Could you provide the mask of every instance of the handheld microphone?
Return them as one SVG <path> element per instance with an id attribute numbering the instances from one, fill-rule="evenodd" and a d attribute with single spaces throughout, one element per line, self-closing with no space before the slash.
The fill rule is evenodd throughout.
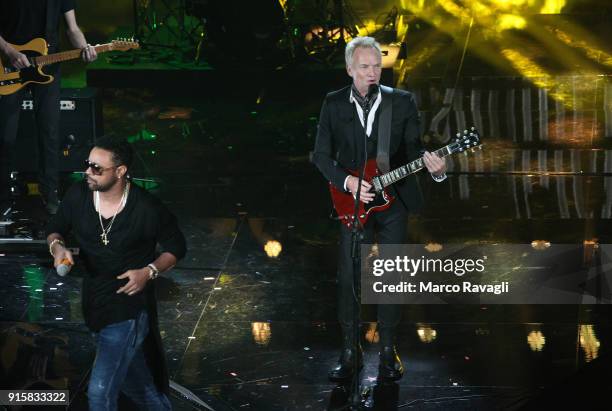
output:
<path id="1" fill-rule="evenodd" d="M 72 264 L 69 259 L 65 258 L 64 258 L 56 268 L 56 271 L 59 276 L 63 277 L 67 275 L 70 271 L 72 267 Z"/>

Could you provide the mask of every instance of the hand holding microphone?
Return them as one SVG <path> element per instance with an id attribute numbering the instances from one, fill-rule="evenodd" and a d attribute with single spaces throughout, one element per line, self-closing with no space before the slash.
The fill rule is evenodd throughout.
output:
<path id="1" fill-rule="evenodd" d="M 63 277 L 67 275 L 70 271 L 73 265 L 73 264 L 68 258 L 64 258 L 60 263 L 60 264 L 56 266 L 56 271 L 59 276 Z"/>
<path id="2" fill-rule="evenodd" d="M 67 275 L 71 269 L 74 264 L 72 253 L 67 249 L 63 245 L 63 243 L 58 243 L 55 247 L 53 252 L 54 258 L 54 266 L 58 275 L 63 277 Z"/>

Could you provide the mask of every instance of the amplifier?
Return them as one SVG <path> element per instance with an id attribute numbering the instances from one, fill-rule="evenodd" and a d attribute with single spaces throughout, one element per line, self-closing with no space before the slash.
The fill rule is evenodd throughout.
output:
<path id="1" fill-rule="evenodd" d="M 59 135 L 61 147 L 60 154 L 60 172 L 84 171 L 84 161 L 88 156 L 90 150 L 97 138 L 103 134 L 102 110 L 101 102 L 97 90 L 92 88 L 83 88 L 79 89 L 62 89 L 60 97 L 60 116 Z M 21 108 L 16 146 L 16 157 L 14 163 L 18 172 L 33 173 L 39 170 L 39 147 L 37 127 L 34 114 L 34 102 L 30 94 L 24 94 L 24 98 L 21 103 Z"/>

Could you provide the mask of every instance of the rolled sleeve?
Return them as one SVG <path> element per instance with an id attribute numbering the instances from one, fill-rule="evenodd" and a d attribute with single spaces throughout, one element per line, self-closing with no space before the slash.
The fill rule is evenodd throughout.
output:
<path id="1" fill-rule="evenodd" d="M 177 219 L 161 202 L 158 209 L 159 219 L 157 234 L 157 242 L 161 247 L 162 251 L 170 253 L 178 260 L 184 258 L 187 250 L 185 238 L 178 225 Z"/>
<path id="2" fill-rule="evenodd" d="M 61 13 L 65 13 L 69 11 L 74 10 L 76 7 L 76 1 L 74 0 L 62 0 L 61 3 Z"/>

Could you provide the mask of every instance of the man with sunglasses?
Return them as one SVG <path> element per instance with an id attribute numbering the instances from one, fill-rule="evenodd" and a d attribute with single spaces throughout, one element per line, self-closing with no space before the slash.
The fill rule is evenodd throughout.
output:
<path id="1" fill-rule="evenodd" d="M 90 410 L 116 409 L 117 400 L 120 390 L 143 409 L 167 410 L 171 408 L 168 398 L 168 378 L 158 326 L 154 284 L 158 274 L 171 268 L 186 252 L 185 239 L 178 226 L 176 219 L 158 199 L 131 182 L 128 176 L 133 155 L 131 146 L 123 139 L 108 137 L 97 141 L 86 162 L 86 181 L 76 184 L 68 190 L 56 214 L 49 222 L 47 228 L 47 241 L 56 266 L 74 264 L 72 253 L 64 246 L 64 238 L 71 232 L 79 248 L 87 273 L 83 282 L 82 305 L 86 324 L 94 332 L 97 345 L 96 358 L 92 369 L 88 391 Z M 156 252 L 157 245 L 162 249 L 161 255 Z"/>

